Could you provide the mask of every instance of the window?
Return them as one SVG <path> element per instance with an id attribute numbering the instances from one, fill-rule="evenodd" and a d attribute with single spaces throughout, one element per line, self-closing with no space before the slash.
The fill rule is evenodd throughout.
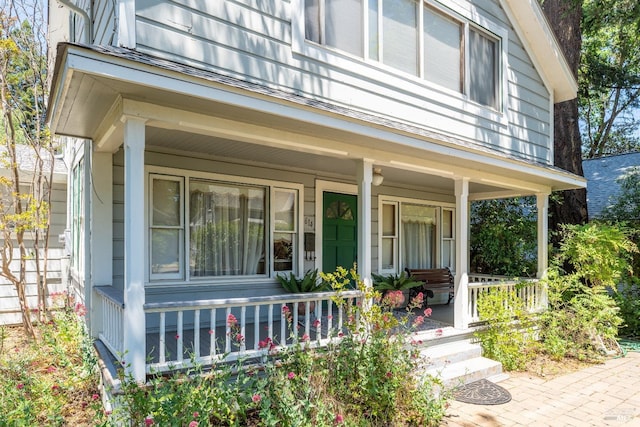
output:
<path id="1" fill-rule="evenodd" d="M 326 46 L 348 53 L 357 57 L 375 61 L 465 95 L 472 101 L 496 109 L 502 108 L 499 100 L 500 92 L 499 51 L 501 47 L 500 38 L 492 35 L 454 12 L 446 13 L 443 8 L 434 6 L 431 1 L 401 0 L 304 0 L 305 39 Z M 483 20 L 482 24 L 496 27 Z M 494 31 L 500 34 L 504 31 Z"/>
<path id="2" fill-rule="evenodd" d="M 380 260 L 379 270 L 383 272 L 398 272 L 406 268 L 435 268 L 443 266 L 453 267 L 455 244 L 455 237 L 453 231 L 453 209 L 412 202 L 403 202 L 384 200 L 381 204 L 380 230 L 381 240 L 379 252 Z"/>
<path id="3" fill-rule="evenodd" d="M 150 279 L 185 279 L 210 278 L 232 276 L 267 275 L 272 272 L 293 271 L 297 269 L 298 235 L 298 188 L 277 188 L 266 183 L 234 183 L 198 176 L 189 176 L 186 172 L 184 176 L 150 174 L 149 199 Z"/>
<path id="4" fill-rule="evenodd" d="M 71 266 L 76 272 L 80 272 L 84 271 L 84 253 L 83 249 L 84 245 L 84 161 L 82 158 L 75 166 L 72 171 L 71 217 L 71 251 L 70 262 Z"/>

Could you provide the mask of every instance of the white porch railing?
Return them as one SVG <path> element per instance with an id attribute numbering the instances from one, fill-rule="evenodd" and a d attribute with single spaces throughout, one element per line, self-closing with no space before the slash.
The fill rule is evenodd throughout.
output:
<path id="1" fill-rule="evenodd" d="M 477 303 L 480 296 L 492 289 L 498 288 L 516 292 L 517 296 L 522 299 L 528 312 L 533 313 L 541 312 L 547 308 L 548 303 L 546 286 L 537 279 L 515 279 L 504 276 L 494 276 L 488 275 L 474 274 L 469 276 L 467 317 L 470 323 L 476 323 L 480 321 Z"/>
<path id="2" fill-rule="evenodd" d="M 346 320 L 344 310 L 332 301 L 336 292 L 304 293 L 256 297 L 158 303 L 144 304 L 148 325 L 154 324 L 153 331 L 147 330 L 147 353 L 150 360 L 146 365 L 147 373 L 177 369 L 195 364 L 206 366 L 222 361 L 229 361 L 244 357 L 258 357 L 266 355 L 274 348 L 290 346 L 303 339 L 315 346 L 326 345 L 330 338 L 336 337 Z M 341 292 L 341 298 L 352 299 L 354 303 L 362 299 L 362 293 L 358 291 Z"/>
<path id="3" fill-rule="evenodd" d="M 96 306 L 100 308 L 101 316 L 101 324 L 98 333 L 98 337 L 108 349 L 113 354 L 119 357 L 124 353 L 124 338 L 123 334 L 124 316 L 124 299 L 122 291 L 110 286 L 102 286 L 100 287 L 94 287 L 95 295 L 99 301 L 96 301 Z"/>

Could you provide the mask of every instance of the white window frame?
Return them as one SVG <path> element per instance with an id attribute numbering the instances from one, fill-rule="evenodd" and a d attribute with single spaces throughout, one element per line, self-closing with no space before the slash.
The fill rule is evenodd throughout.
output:
<path id="1" fill-rule="evenodd" d="M 274 238 L 275 234 L 291 234 L 294 242 L 295 250 L 292 256 L 292 268 L 289 270 L 280 270 L 276 271 L 275 266 L 276 260 L 273 254 L 270 257 L 270 270 L 272 275 L 285 274 L 292 272 L 299 275 L 300 269 L 301 259 L 298 255 L 300 251 L 300 226 L 301 222 L 300 215 L 300 194 L 298 190 L 288 187 L 272 186 L 270 190 L 269 201 L 268 206 L 270 218 L 269 243 L 269 248 L 273 253 L 274 244 Z M 272 207 L 272 202 L 275 198 L 276 192 L 284 192 L 294 194 L 296 198 L 294 204 L 295 208 L 294 217 L 295 223 L 292 231 L 276 230 L 275 219 L 276 212 Z"/>
<path id="2" fill-rule="evenodd" d="M 275 214 L 271 205 L 275 190 L 285 190 L 296 191 L 296 248 L 293 262 L 295 270 L 293 274 L 300 275 L 304 259 L 303 244 L 304 233 L 300 232 L 300 226 L 303 222 L 304 185 L 296 183 L 205 172 L 156 166 L 145 166 L 145 213 L 146 249 L 145 247 L 146 278 L 147 286 L 165 286 L 188 283 L 195 284 L 202 284 L 213 283 L 222 285 L 243 283 L 247 284 L 247 278 L 251 278 L 253 282 L 271 282 L 278 273 L 286 273 L 287 271 L 274 272 L 273 242 Z M 265 274 L 228 276 L 190 277 L 188 268 L 190 264 L 189 253 L 190 238 L 188 228 L 189 200 L 189 179 L 200 179 L 230 184 L 245 185 L 253 185 L 265 187 L 268 199 L 266 204 L 265 223 L 269 228 L 265 237 L 265 262 L 267 270 Z M 183 201 L 182 210 L 184 228 L 182 242 L 182 252 L 181 263 L 183 272 L 181 277 L 157 277 L 151 275 L 150 240 L 150 191 L 151 175 L 169 176 L 183 179 Z"/>
<path id="3" fill-rule="evenodd" d="M 331 47 L 306 40 L 305 35 L 305 0 L 292 0 L 292 51 L 297 54 L 346 70 L 357 75 L 362 75 L 409 93 L 423 93 L 425 97 L 434 101 L 478 116 L 498 123 L 504 127 L 508 126 L 508 87 L 507 74 L 509 34 L 508 29 L 481 15 L 474 10 L 468 10 L 453 3 L 445 6 L 435 0 L 423 0 L 423 7 L 429 7 L 464 24 L 464 89 L 462 93 L 425 80 L 419 75 L 413 75 L 384 64 L 380 61 L 369 59 L 369 50 L 368 35 L 369 27 L 367 15 L 368 1 L 363 0 L 364 17 L 363 30 L 365 35 L 364 50 L 364 57 L 358 57 Z M 468 34 L 470 25 L 476 30 L 498 40 L 497 71 L 496 82 L 498 90 L 497 108 L 480 104 L 471 100 L 468 94 L 469 80 L 469 51 Z M 422 13 L 420 13 L 420 22 L 422 22 Z M 422 49 L 421 41 L 418 48 Z"/>
<path id="4" fill-rule="evenodd" d="M 149 190 L 146 199 L 148 200 L 147 219 L 147 225 L 148 259 L 147 263 L 148 273 L 150 280 L 176 279 L 183 279 L 186 273 L 185 268 L 185 212 L 186 207 L 185 196 L 185 180 L 182 176 L 165 174 L 148 173 L 148 186 Z M 180 189 L 180 207 L 179 211 L 180 217 L 178 226 L 154 226 L 152 222 L 153 214 L 153 188 L 152 184 L 155 179 L 178 182 Z M 178 252 L 179 270 L 177 273 L 153 273 L 151 264 L 152 254 L 152 235 L 151 231 L 153 228 L 162 229 L 179 229 L 179 248 Z"/>
<path id="5" fill-rule="evenodd" d="M 399 197 L 384 195 L 378 195 L 378 274 L 398 274 L 404 270 L 404 266 L 400 265 L 403 257 L 402 248 L 402 237 L 400 232 L 402 209 L 403 204 L 419 205 L 436 209 L 436 237 L 435 258 L 437 267 L 441 267 L 443 263 L 442 249 L 443 235 L 442 224 L 443 210 L 451 211 L 455 220 L 455 204 L 423 199 Z M 394 256 L 395 269 L 382 269 L 382 246 L 383 210 L 382 208 L 384 204 L 396 204 L 396 242 L 397 247 Z M 445 240 L 452 241 L 455 249 L 456 232 L 454 223 L 452 224 L 453 238 Z"/>

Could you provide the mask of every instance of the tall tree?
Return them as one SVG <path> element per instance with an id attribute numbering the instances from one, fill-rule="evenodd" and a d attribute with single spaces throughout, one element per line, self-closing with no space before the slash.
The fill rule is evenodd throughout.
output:
<path id="1" fill-rule="evenodd" d="M 555 104 L 554 109 L 554 161 L 555 165 L 572 173 L 583 176 L 582 161 L 582 145 L 579 125 L 578 98 Z M 543 9 L 572 70 L 577 78 L 580 62 L 581 38 L 582 5 L 580 0 L 541 0 Z M 575 224 L 585 223 L 588 218 L 586 198 L 586 189 L 563 191 L 553 198 L 550 208 L 551 217 L 550 222 L 552 230 L 560 230 L 559 225 L 564 223 Z"/>
<path id="2" fill-rule="evenodd" d="M 47 258 L 50 211 L 48 207 L 50 203 L 54 156 L 50 135 L 44 123 L 44 116 L 47 82 L 47 50 L 44 8 L 42 2 L 2 0 L 0 12 L 0 123 L 3 131 L 0 136 L 3 153 L 1 160 L 3 165 L 9 172 L 9 177 L 0 177 L 0 227 L 1 231 L 0 254 L 0 274 L 14 285 L 21 308 L 23 324 L 28 334 L 35 337 L 30 306 L 27 293 L 27 272 L 29 259 L 35 266 L 38 309 L 41 321 L 47 308 Z M 20 172 L 21 167 L 20 148 L 26 148 L 32 161 L 32 168 L 26 179 Z"/>
<path id="3" fill-rule="evenodd" d="M 640 107 L 640 3 L 636 0 L 583 0 L 583 35 L 582 58 L 580 72 L 580 113 L 583 124 L 584 154 L 587 159 L 610 154 L 617 154 L 640 149 L 640 140 L 637 133 L 640 124 L 640 120 L 635 113 Z"/>

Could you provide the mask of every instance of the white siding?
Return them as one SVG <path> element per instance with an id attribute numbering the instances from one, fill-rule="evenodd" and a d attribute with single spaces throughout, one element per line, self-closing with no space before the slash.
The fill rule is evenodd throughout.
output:
<path id="1" fill-rule="evenodd" d="M 550 96 L 504 12 L 495 0 L 468 1 L 454 0 L 457 8 L 470 11 L 508 31 L 507 97 L 503 115 L 478 113 L 482 108 L 468 108 L 458 97 L 419 82 L 407 84 L 408 80 L 383 69 L 369 66 L 362 61 L 352 60 L 355 68 L 343 69 L 294 53 L 292 49 L 292 4 L 282 0 L 219 0 L 211 3 L 192 0 L 137 0 L 136 5 L 136 41 L 139 50 L 189 65 L 214 71 L 285 91 L 405 122 L 459 138 L 471 144 L 487 146 L 505 153 L 551 164 Z"/>
<path id="2" fill-rule="evenodd" d="M 67 289 L 63 279 L 65 275 L 68 261 L 68 257 L 64 254 L 63 243 L 59 243 L 58 236 L 64 233 L 66 225 L 66 183 L 54 183 L 51 204 L 51 222 L 49 243 L 48 272 L 47 276 L 49 287 L 49 292 L 57 292 Z M 15 288 L 6 278 L 0 276 L 0 325 L 21 324 L 20 308 Z M 32 308 L 36 308 L 37 287 L 36 289 L 37 278 L 35 261 L 29 260 L 27 264 L 27 296 Z M 15 249 L 12 267 L 16 272 L 19 267 L 18 250 Z M 26 240 L 26 246 L 29 254 L 33 254 L 32 240 Z"/>
<path id="3" fill-rule="evenodd" d="M 94 44 L 101 45 L 109 45 L 114 44 L 116 27 L 115 6 L 116 2 L 112 0 L 102 0 L 98 1 L 94 1 L 93 10 L 93 24 Z"/>

